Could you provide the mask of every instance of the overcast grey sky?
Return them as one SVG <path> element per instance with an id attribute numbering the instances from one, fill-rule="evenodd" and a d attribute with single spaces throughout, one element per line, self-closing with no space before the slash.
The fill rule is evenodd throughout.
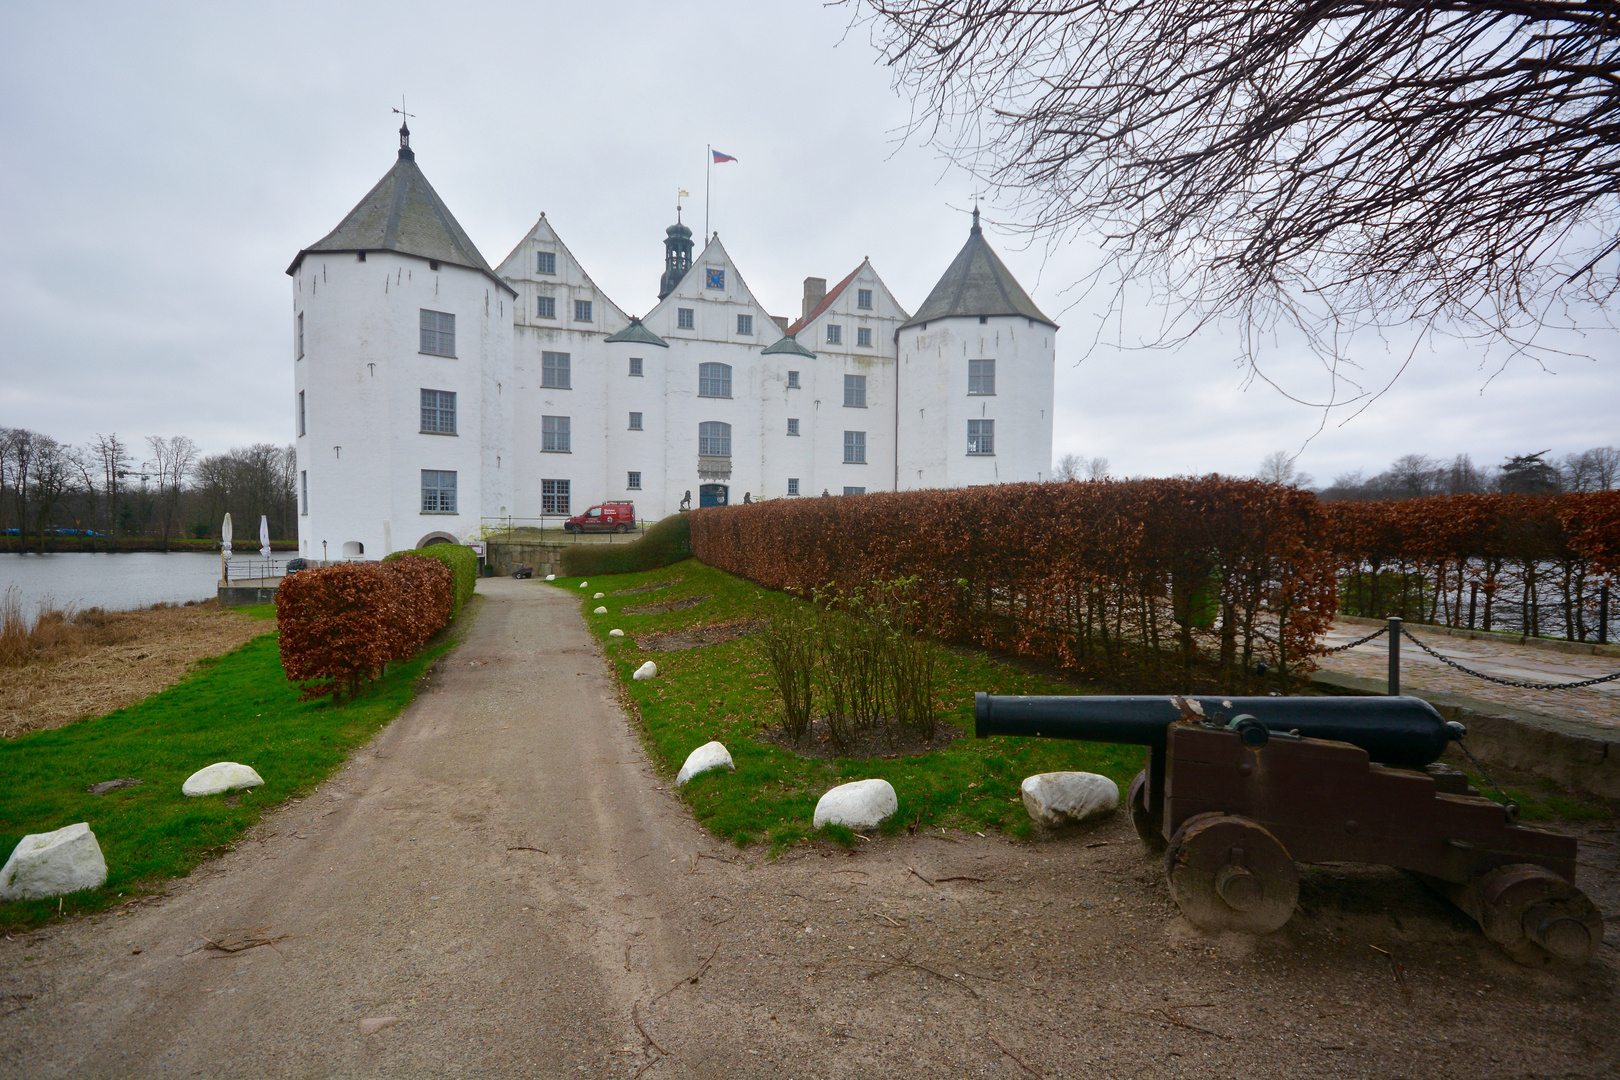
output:
<path id="1" fill-rule="evenodd" d="M 752 289 L 773 312 L 796 315 L 804 276 L 841 277 L 868 255 L 905 307 L 914 311 L 965 239 L 973 180 L 923 145 L 896 142 L 909 111 L 861 30 L 845 35 L 848 13 L 813 1 L 666 3 L 630 4 L 0 5 L 7 60 L 0 72 L 0 317 L 0 425 L 28 426 L 76 443 L 99 433 L 192 435 L 207 451 L 292 436 L 291 289 L 284 270 L 299 249 L 325 235 L 393 163 L 398 119 L 388 111 L 407 95 L 418 163 L 492 265 L 501 261 L 543 211 L 595 280 L 628 312 L 652 307 L 677 186 L 690 191 L 686 221 L 701 228 L 706 143 L 740 159 L 714 169 L 713 222 Z M 1216 327 L 1173 353 L 1089 347 L 1105 303 L 1064 291 L 1094 260 L 1085 237 L 1050 252 L 990 225 L 986 233 L 1039 304 L 1059 322 L 1055 452 L 1108 456 L 1116 474 L 1252 473 L 1269 450 L 1305 448 L 1298 464 L 1322 480 L 1355 467 L 1377 472 L 1398 454 L 1471 452 L 1486 465 L 1511 453 L 1620 443 L 1620 336 L 1612 331 L 1554 338 L 1579 355 L 1545 367 L 1519 360 L 1493 378 L 1501 358 L 1455 342 L 1423 349 L 1391 391 L 1346 426 L 1323 418 L 1259 383 L 1246 387 L 1235 336 Z M 1303 397 L 1321 391 L 1320 367 L 1284 340 L 1263 348 L 1266 371 Z M 1353 355 L 1372 385 L 1394 373 L 1409 345 L 1363 342 Z M 1162 314 L 1145 302 L 1125 314 L 1125 340 L 1151 335 Z"/>

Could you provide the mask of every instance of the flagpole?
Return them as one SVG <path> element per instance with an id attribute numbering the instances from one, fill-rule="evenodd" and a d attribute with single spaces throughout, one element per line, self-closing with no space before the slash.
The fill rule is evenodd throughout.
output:
<path id="1" fill-rule="evenodd" d="M 709 233 L 709 205 L 710 183 L 710 173 L 712 169 L 712 145 L 706 145 L 706 171 L 705 200 L 705 228 L 702 243 L 707 244 Z"/>

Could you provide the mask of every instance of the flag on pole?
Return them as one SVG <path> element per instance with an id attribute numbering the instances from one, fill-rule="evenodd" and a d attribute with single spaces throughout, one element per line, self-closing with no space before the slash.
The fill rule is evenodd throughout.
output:
<path id="1" fill-rule="evenodd" d="M 678 189 L 678 197 L 684 198 L 685 197 L 690 197 L 690 193 L 684 190 Z"/>
<path id="2" fill-rule="evenodd" d="M 711 151 L 713 163 L 734 162 L 739 159 L 711 148 Z"/>

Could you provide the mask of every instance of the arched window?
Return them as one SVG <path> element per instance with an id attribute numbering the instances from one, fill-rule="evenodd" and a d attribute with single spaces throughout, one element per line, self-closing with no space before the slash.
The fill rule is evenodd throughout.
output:
<path id="1" fill-rule="evenodd" d="M 731 398 L 731 365 L 712 362 L 699 364 L 699 396 Z"/>
<path id="2" fill-rule="evenodd" d="M 730 456 L 731 448 L 731 425 L 723 422 L 710 421 L 699 423 L 699 455 L 704 456 Z"/>

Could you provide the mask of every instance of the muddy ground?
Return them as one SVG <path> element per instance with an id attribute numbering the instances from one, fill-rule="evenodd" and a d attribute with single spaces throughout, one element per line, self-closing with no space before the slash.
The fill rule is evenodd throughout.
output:
<path id="1" fill-rule="evenodd" d="M 1299 913 L 1270 938 L 1202 935 L 1177 916 L 1158 866 L 1119 817 L 1097 829 L 1023 844 L 972 834 L 903 835 L 860 843 L 855 851 L 805 846 L 777 859 L 720 845 L 697 828 L 646 759 L 617 703 L 617 691 L 569 596 L 538 583 L 491 579 L 479 619 L 418 701 L 320 791 L 271 815 L 248 841 L 152 902 L 0 941 L 0 1074 L 19 1076 L 208 1076 L 1025 1077 L 1584 1077 L 1616 1074 L 1620 922 L 1591 965 L 1576 972 L 1532 971 L 1511 963 L 1464 917 L 1401 873 L 1364 867 L 1308 868 Z M 1616 833 L 1590 826 L 1582 882 L 1612 919 L 1620 902 Z"/>

